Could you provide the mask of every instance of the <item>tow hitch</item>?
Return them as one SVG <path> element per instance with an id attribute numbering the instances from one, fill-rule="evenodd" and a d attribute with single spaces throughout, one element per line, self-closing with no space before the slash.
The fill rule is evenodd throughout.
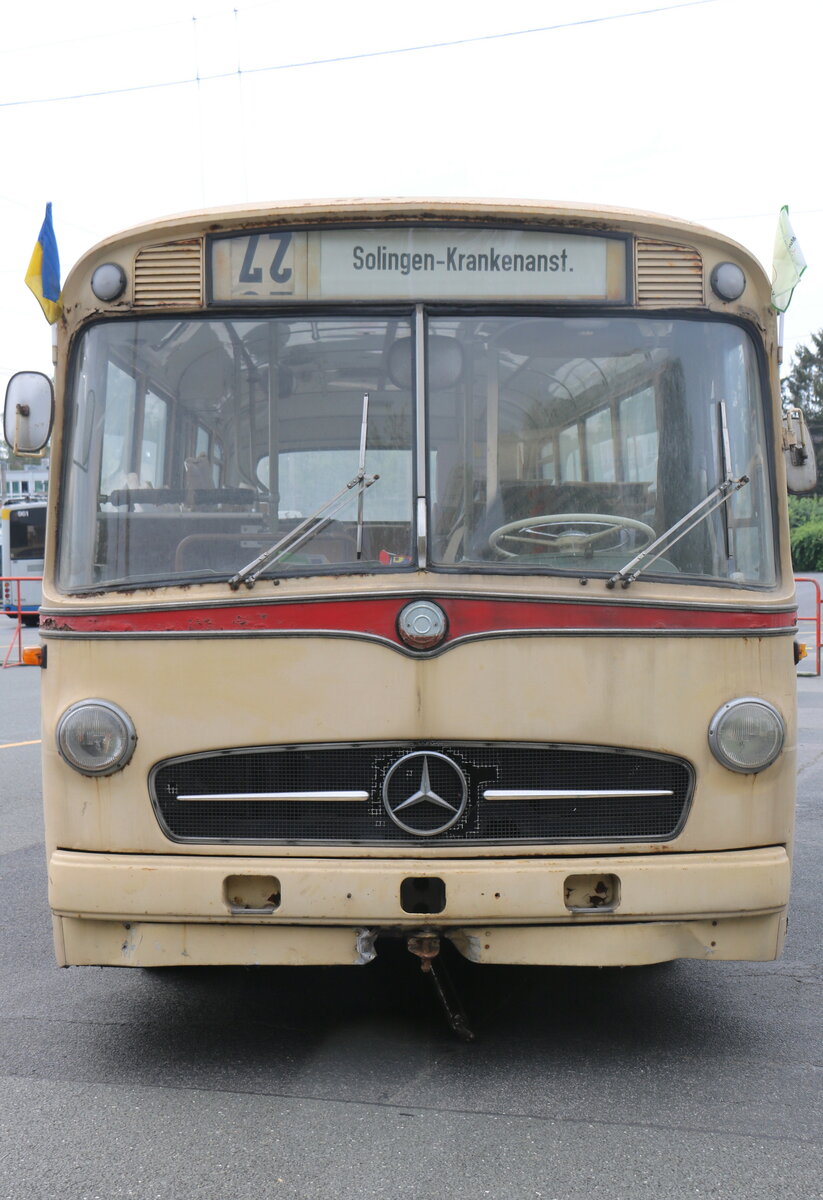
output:
<path id="1" fill-rule="evenodd" d="M 439 957 L 440 951 L 440 938 L 436 933 L 425 931 L 407 937 L 407 949 L 420 959 L 421 970 L 428 975 L 449 1024 L 454 1033 L 465 1042 L 472 1042 L 475 1038 L 475 1033 L 469 1028 L 466 1015 L 443 960 Z"/>

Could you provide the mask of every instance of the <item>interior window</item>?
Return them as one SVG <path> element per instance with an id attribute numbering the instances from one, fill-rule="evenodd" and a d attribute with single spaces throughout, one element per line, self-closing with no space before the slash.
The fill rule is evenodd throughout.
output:
<path id="1" fill-rule="evenodd" d="M 164 468 L 167 438 L 168 405 L 165 400 L 149 391 L 144 398 L 144 407 L 139 474 L 141 481 L 151 487 L 161 487 L 164 479 Z"/>

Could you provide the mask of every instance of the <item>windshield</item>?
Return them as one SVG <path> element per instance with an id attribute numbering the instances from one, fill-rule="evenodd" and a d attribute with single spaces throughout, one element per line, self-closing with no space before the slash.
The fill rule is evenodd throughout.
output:
<path id="1" fill-rule="evenodd" d="M 774 582 L 773 534 L 761 396 L 754 347 L 739 327 L 713 322 L 640 319 L 623 316 L 591 319 L 472 317 L 434 319 L 428 335 L 452 347 L 461 369 L 452 386 L 438 386 L 430 369 L 430 431 L 437 468 L 433 493 L 433 561 L 445 565 L 495 564 L 497 569 L 569 571 L 584 575 L 617 571 L 704 500 L 729 477 L 748 476 L 747 484 L 655 560 L 650 572 L 764 585 Z"/>
<path id="2" fill-rule="evenodd" d="M 349 315 L 132 320 L 100 323 L 84 332 L 73 361 L 57 579 L 65 591 L 238 579 L 255 562 L 254 577 L 414 570 L 417 565 L 414 518 L 417 495 L 428 499 L 428 563 L 452 572 L 573 574 L 610 577 L 697 507 L 702 519 L 642 570 L 645 577 L 766 585 L 774 583 L 773 531 L 763 407 L 755 348 L 741 327 L 717 321 L 655 319 L 635 316 Z M 423 320 L 425 422 L 415 417 L 415 321 Z M 717 507 L 698 507 L 726 481 L 748 478 Z M 417 478 L 414 430 L 426 427 L 425 479 Z"/>
<path id="3" fill-rule="evenodd" d="M 364 493 L 355 486 L 330 521 L 314 522 L 309 539 L 293 538 L 290 549 L 265 574 L 338 572 L 343 569 L 382 569 L 411 562 L 413 497 L 411 330 L 409 319 L 352 316 L 242 320 L 129 321 L 95 326 L 85 334 L 76 365 L 73 394 L 73 429 L 67 469 L 66 514 L 60 538 L 59 581 L 65 589 L 228 578 L 305 522 L 359 473 L 365 395 L 369 396 L 365 444 L 365 470 L 380 479 Z M 407 367 L 401 379 L 387 369 L 396 359 Z"/>

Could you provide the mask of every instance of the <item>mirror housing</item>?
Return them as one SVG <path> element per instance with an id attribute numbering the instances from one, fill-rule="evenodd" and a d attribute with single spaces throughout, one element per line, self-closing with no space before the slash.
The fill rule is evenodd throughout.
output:
<path id="1" fill-rule="evenodd" d="M 804 415 L 800 408 L 792 406 L 786 409 L 783 416 L 783 447 L 786 465 L 788 491 L 793 494 L 804 493 L 814 491 L 817 485 L 817 467 L 814 447 L 810 431 Z"/>
<path id="2" fill-rule="evenodd" d="M 47 376 L 39 372 L 18 372 L 9 379 L 6 391 L 4 414 L 4 437 L 15 455 L 38 455 L 47 444 L 51 433 L 54 415 L 54 397 L 52 384 Z"/>

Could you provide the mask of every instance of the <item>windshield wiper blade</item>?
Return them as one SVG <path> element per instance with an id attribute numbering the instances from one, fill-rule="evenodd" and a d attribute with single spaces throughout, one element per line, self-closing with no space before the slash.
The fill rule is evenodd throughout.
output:
<path id="1" fill-rule="evenodd" d="M 228 582 L 232 590 L 237 590 L 242 582 L 251 589 L 261 573 L 285 556 L 298 548 L 328 525 L 339 510 L 348 502 L 352 495 L 360 496 L 379 479 L 379 474 L 367 475 L 359 469 L 357 474 L 339 492 L 286 534 L 276 543 L 238 571 Z"/>
<path id="2" fill-rule="evenodd" d="M 727 502 L 732 495 L 750 481 L 749 476 L 744 474 L 737 478 L 727 477 L 702 500 L 654 541 L 644 548 L 620 570 L 607 580 L 606 587 L 612 590 L 619 581 L 625 589 L 638 578 L 640 574 L 680 540 L 694 529 L 714 511 Z"/>
<path id="3" fill-rule="evenodd" d="M 365 491 L 379 479 L 379 474 L 366 475 L 365 466 L 368 420 L 369 392 L 363 394 L 363 402 L 358 469 L 356 475 L 334 496 L 323 504 L 271 547 L 238 571 L 228 582 L 232 590 L 237 590 L 242 582 L 251 589 L 262 571 L 271 566 L 326 528 L 336 514 L 348 501 L 353 494 L 358 498 L 356 556 L 357 560 L 362 559 L 363 531 L 363 498 Z"/>

